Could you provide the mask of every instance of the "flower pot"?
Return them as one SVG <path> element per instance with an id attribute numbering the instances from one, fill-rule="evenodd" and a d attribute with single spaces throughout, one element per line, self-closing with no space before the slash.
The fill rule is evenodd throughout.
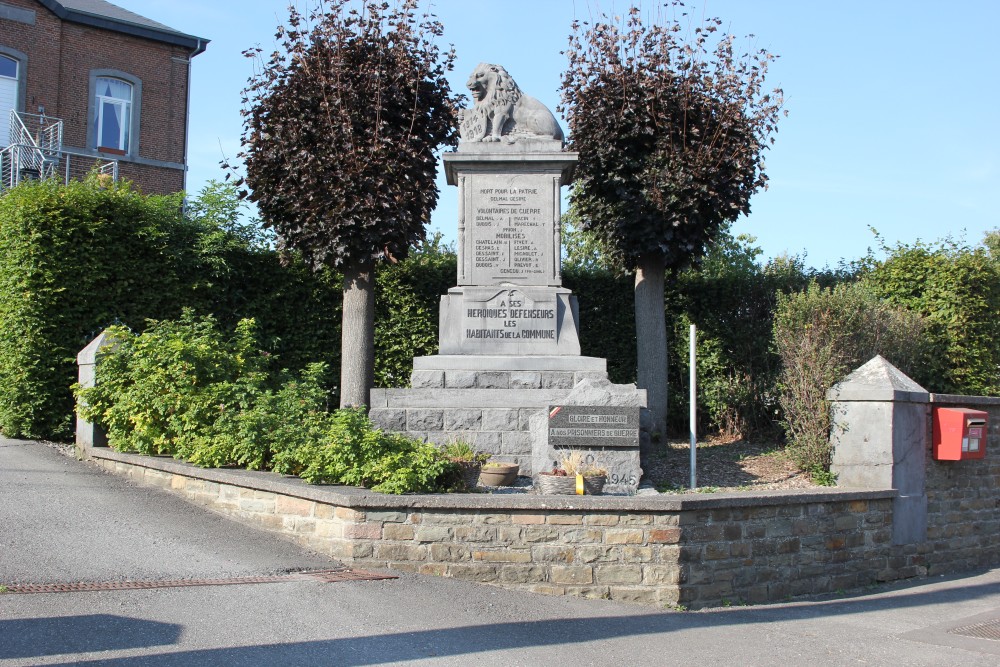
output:
<path id="1" fill-rule="evenodd" d="M 607 481 L 607 475 L 601 475 L 599 476 L 584 476 L 584 489 L 585 495 L 602 495 L 604 487 Z"/>
<path id="2" fill-rule="evenodd" d="M 541 494 L 546 495 L 576 495 L 576 476 L 560 476 L 542 473 L 537 476 L 537 486 Z"/>
<path id="3" fill-rule="evenodd" d="M 512 486 L 516 480 L 519 470 L 519 465 L 515 463 L 490 465 L 481 469 L 479 476 L 479 483 L 483 486 Z"/>
<path id="4" fill-rule="evenodd" d="M 467 488 L 471 490 L 475 489 L 478 485 L 481 469 L 481 464 L 476 462 L 464 461 L 453 461 L 458 465 L 461 470 L 463 480 Z"/>

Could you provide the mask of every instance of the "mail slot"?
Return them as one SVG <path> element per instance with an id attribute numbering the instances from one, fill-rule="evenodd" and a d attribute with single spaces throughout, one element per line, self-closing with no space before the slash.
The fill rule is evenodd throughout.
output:
<path id="1" fill-rule="evenodd" d="M 948 460 L 983 459 L 985 454 L 987 427 L 987 412 L 963 408 L 934 407 L 933 412 L 933 459 L 938 460 Z"/>

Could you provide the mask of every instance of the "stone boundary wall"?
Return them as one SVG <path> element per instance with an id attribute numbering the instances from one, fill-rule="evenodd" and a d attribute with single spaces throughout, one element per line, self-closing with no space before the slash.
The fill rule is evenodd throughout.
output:
<path id="1" fill-rule="evenodd" d="M 84 454 L 104 469 L 142 484 L 170 490 L 189 500 L 255 526 L 282 533 L 305 546 L 350 563 L 465 579 L 545 594 L 570 595 L 688 608 L 779 601 L 798 595 L 826 593 L 924 573 L 912 559 L 895 554 L 891 545 L 892 491 L 825 490 L 685 496 L 595 497 L 468 494 L 390 496 L 347 487 L 309 486 L 300 480 L 268 473 L 226 469 L 203 469 L 167 458 L 126 454 L 103 448 L 85 448 Z"/>
<path id="2" fill-rule="evenodd" d="M 927 539 L 921 546 L 929 572 L 933 574 L 995 566 L 1000 565 L 1000 398 L 931 394 L 930 406 L 962 407 L 985 411 L 989 414 L 985 458 L 978 460 L 952 461 L 937 461 L 932 459 L 932 410 L 927 411 L 926 486 L 928 514 Z"/>

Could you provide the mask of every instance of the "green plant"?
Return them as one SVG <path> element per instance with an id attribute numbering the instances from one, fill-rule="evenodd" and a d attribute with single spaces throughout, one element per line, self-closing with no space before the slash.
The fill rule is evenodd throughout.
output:
<path id="1" fill-rule="evenodd" d="M 181 215 L 181 197 L 144 196 L 125 182 L 103 185 L 93 177 L 64 186 L 52 179 L 25 183 L 0 195 L 0 344 L 0 428 L 7 437 L 68 438 L 72 432 L 73 399 L 69 388 L 76 378 L 75 355 L 104 327 L 116 321 L 139 327 L 146 317 L 171 317 L 180 313 L 180 305 L 198 301 L 191 277 L 202 274 L 202 260 L 189 251 L 201 231 Z"/>
<path id="2" fill-rule="evenodd" d="M 5 594 L 9 592 L 9 588 L 7 586 L 1 585 L 0 586 L 0 594 Z"/>
<path id="3" fill-rule="evenodd" d="M 979 395 L 995 395 L 1000 393 L 1000 322 L 996 315 L 1000 310 L 1000 256 L 996 251 L 996 233 L 983 239 L 987 246 L 972 247 L 949 238 L 933 243 L 900 244 L 892 248 L 882 246 L 886 256 L 881 262 L 868 257 L 870 267 L 868 277 L 873 291 L 887 301 L 922 315 L 926 323 L 923 338 L 925 346 L 919 363 L 907 371 L 914 379 L 931 392 Z"/>
<path id="4" fill-rule="evenodd" d="M 831 472 L 820 468 L 821 469 L 813 469 L 809 471 L 811 480 L 817 485 L 831 487 L 836 485 L 837 478 L 837 474 Z"/>
<path id="5" fill-rule="evenodd" d="M 476 451 L 467 441 L 457 440 L 449 443 L 442 448 L 444 455 L 453 461 L 483 465 L 490 459 L 491 455 L 488 453 Z"/>
<path id="6" fill-rule="evenodd" d="M 581 451 L 575 450 L 564 450 L 556 452 L 560 458 L 561 466 L 560 470 L 568 476 L 572 476 L 581 475 L 585 477 L 592 477 L 607 476 L 607 470 L 599 465 L 593 460 L 589 460 Z"/>
<path id="7" fill-rule="evenodd" d="M 713 486 L 708 486 L 704 487 L 698 487 L 695 489 L 697 493 L 711 494 L 719 492 L 719 487 Z"/>
<path id="8" fill-rule="evenodd" d="M 335 483 L 368 487 L 384 493 L 433 492 L 446 491 L 454 482 L 457 467 L 437 447 L 396 434 L 382 432 L 372 425 L 363 409 L 342 409 L 335 412 L 325 440 L 305 443 L 284 460 L 294 462 L 302 478 L 311 483 Z"/>
<path id="9" fill-rule="evenodd" d="M 483 469 L 492 469 L 505 468 L 512 465 L 516 465 L 516 464 L 505 462 L 501 462 L 487 461 L 483 463 Z"/>
<path id="10" fill-rule="evenodd" d="M 879 353 L 905 372 L 910 372 L 920 358 L 924 323 L 920 316 L 878 299 L 868 282 L 841 284 L 827 290 L 814 283 L 800 293 L 779 296 L 774 328 L 775 344 L 783 363 L 781 378 L 781 400 L 789 453 L 800 468 L 807 470 L 829 470 L 831 448 L 829 437 L 831 420 L 826 391 L 849 372 Z"/>
<path id="11" fill-rule="evenodd" d="M 664 482 L 656 486 L 656 490 L 660 493 L 680 493 L 684 491 L 685 487 L 668 482 Z"/>

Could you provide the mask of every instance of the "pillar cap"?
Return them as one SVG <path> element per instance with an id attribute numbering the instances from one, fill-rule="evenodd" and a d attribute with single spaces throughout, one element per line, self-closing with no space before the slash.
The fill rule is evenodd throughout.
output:
<path id="1" fill-rule="evenodd" d="M 914 381 L 880 355 L 876 355 L 869 361 L 855 370 L 831 388 L 827 393 L 827 399 L 833 401 L 885 401 L 927 403 L 930 399 L 929 392 Z"/>

